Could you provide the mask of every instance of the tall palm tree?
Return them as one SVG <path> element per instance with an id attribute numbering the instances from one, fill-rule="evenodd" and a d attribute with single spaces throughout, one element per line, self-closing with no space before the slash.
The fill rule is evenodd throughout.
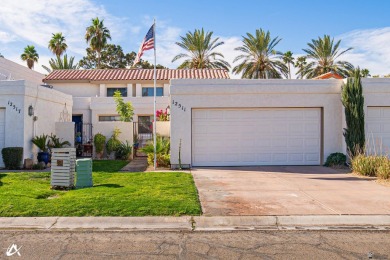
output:
<path id="1" fill-rule="evenodd" d="M 275 50 L 276 45 L 282 40 L 277 37 L 272 39 L 269 31 L 266 32 L 261 29 L 257 29 L 255 35 L 247 33 L 247 37 L 243 36 L 243 46 L 234 49 L 243 53 L 235 58 L 234 62 L 241 60 L 241 63 L 234 67 L 233 71 L 237 74 L 242 72 L 242 78 L 258 79 L 271 78 L 282 78 L 283 74 L 286 78 L 288 74 L 288 67 L 281 61 L 282 53 Z"/>
<path id="2" fill-rule="evenodd" d="M 298 57 L 294 65 L 294 66 L 299 69 L 298 70 L 296 74 L 297 75 L 299 76 L 296 78 L 303 78 L 303 76 L 301 72 L 302 72 L 304 68 L 307 64 L 306 58 L 305 56 L 301 56 L 299 57 Z"/>
<path id="3" fill-rule="evenodd" d="M 56 57 L 56 59 L 51 58 L 49 61 L 50 68 L 44 65 L 42 65 L 43 68 L 50 73 L 51 72 L 54 70 L 65 69 L 79 69 L 79 63 L 74 63 L 74 57 L 73 56 L 68 59 L 68 57 L 66 53 L 62 58 L 59 56 Z"/>
<path id="4" fill-rule="evenodd" d="M 354 68 L 352 64 L 348 62 L 344 61 L 336 61 L 339 57 L 353 48 L 348 48 L 342 51 L 339 49 L 341 40 L 334 42 L 334 38 L 332 38 L 328 35 L 324 35 L 324 38 L 313 39 L 311 43 L 308 43 L 309 48 L 302 50 L 307 53 L 306 57 L 311 60 L 303 69 L 300 73 L 308 78 L 312 78 L 328 72 L 334 72 L 344 77 L 348 77 Z"/>
<path id="5" fill-rule="evenodd" d="M 67 46 L 65 38 L 62 34 L 61 32 L 59 33 L 53 33 L 48 45 L 48 47 L 51 51 L 54 54 L 59 57 L 60 56 L 65 52 L 68 46 Z"/>
<path id="6" fill-rule="evenodd" d="M 225 43 L 223 41 L 219 41 L 219 37 L 212 39 L 213 32 L 205 32 L 203 28 L 201 30 L 195 29 L 194 33 L 188 32 L 185 36 L 181 36 L 181 42 L 176 42 L 177 45 L 184 49 L 187 52 L 176 55 L 173 59 L 172 62 L 182 58 L 187 58 L 178 68 L 190 68 L 194 69 L 213 68 L 217 68 L 222 69 L 229 70 L 230 64 L 224 60 L 223 61 L 224 56 L 220 53 L 213 50 Z"/>
<path id="7" fill-rule="evenodd" d="M 295 62 L 294 64 L 294 60 L 293 53 L 290 51 L 288 51 L 284 53 L 282 58 L 284 63 L 288 66 L 288 69 L 289 79 L 291 79 L 291 69 L 290 67 L 291 63 L 294 67 Z"/>
<path id="8" fill-rule="evenodd" d="M 111 39 L 110 31 L 104 26 L 104 20 L 100 21 L 98 17 L 94 19 L 92 19 L 92 25 L 86 28 L 86 32 L 85 36 L 86 42 L 90 44 L 90 47 L 92 50 L 97 52 L 98 59 L 97 64 L 97 68 L 100 68 L 100 64 L 101 52 L 104 47 L 107 43 L 107 39 Z"/>
<path id="9" fill-rule="evenodd" d="M 34 63 L 37 62 L 38 62 L 39 56 L 35 49 L 36 48 L 32 45 L 28 45 L 28 46 L 24 48 L 24 53 L 20 55 L 22 60 L 27 62 L 27 65 L 29 69 L 32 69 L 34 67 Z"/>

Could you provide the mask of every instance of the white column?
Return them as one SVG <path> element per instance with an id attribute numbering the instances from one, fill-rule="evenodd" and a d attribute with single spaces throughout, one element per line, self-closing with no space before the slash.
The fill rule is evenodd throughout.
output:
<path id="1" fill-rule="evenodd" d="M 127 97 L 132 97 L 133 95 L 132 91 L 133 92 L 132 84 L 127 84 Z"/>
<path id="2" fill-rule="evenodd" d="M 163 92 L 163 96 L 167 97 L 170 96 L 170 86 L 169 88 L 170 84 L 164 84 Z"/>
<path id="3" fill-rule="evenodd" d="M 136 84 L 136 97 L 142 97 L 142 85 L 140 84 Z"/>
<path id="4" fill-rule="evenodd" d="M 106 89 L 106 85 L 104 84 L 100 84 L 100 97 L 106 97 L 107 93 Z"/>

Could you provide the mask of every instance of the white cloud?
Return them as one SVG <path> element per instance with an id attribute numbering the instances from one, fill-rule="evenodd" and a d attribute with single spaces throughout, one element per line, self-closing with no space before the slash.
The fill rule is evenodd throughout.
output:
<path id="1" fill-rule="evenodd" d="M 10 43 L 16 40 L 16 36 L 9 34 L 8 32 L 0 31 L 0 42 L 5 44 Z"/>
<path id="2" fill-rule="evenodd" d="M 390 73 L 390 50 L 389 46 L 390 38 L 390 27 L 385 27 L 381 28 L 362 30 L 356 30 L 343 34 L 338 37 L 336 37 L 342 41 L 343 48 L 349 47 L 353 47 L 353 49 L 342 56 L 342 60 L 346 60 L 357 66 L 369 69 L 372 76 L 376 74 L 384 75 Z"/>

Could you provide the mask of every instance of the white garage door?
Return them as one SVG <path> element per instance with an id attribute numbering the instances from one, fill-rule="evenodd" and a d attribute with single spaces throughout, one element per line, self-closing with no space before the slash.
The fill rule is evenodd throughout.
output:
<path id="1" fill-rule="evenodd" d="M 368 152 L 372 154 L 383 154 L 390 155 L 390 107 L 368 107 L 367 111 L 366 124 L 366 140 Z"/>
<path id="2" fill-rule="evenodd" d="M 0 109 L 0 153 L 5 146 L 5 109 Z M 3 162 L 1 154 L 0 156 L 0 167 L 4 167 L 4 163 Z"/>
<path id="3" fill-rule="evenodd" d="M 234 166 L 257 165 L 320 165 L 321 131 L 321 108 L 259 108 L 257 109 L 194 109 L 192 116 L 192 166 Z"/>

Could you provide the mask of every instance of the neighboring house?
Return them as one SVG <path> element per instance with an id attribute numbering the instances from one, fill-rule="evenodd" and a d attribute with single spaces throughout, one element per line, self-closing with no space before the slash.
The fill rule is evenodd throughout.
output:
<path id="1" fill-rule="evenodd" d="M 72 118 L 76 125 L 76 130 L 82 133 L 83 144 L 92 140 L 93 135 L 100 132 L 108 137 L 112 134 L 114 127 L 118 127 L 122 130 L 121 140 L 129 140 L 132 144 L 133 136 L 133 124 L 119 122 L 120 119 L 116 111 L 115 101 L 112 97 L 115 91 L 119 90 L 126 101 L 130 101 L 134 108 L 134 132 L 141 138 L 151 138 L 153 116 L 155 112 L 153 108 L 153 69 L 108 69 L 98 70 L 58 70 L 51 73 L 43 80 L 47 84 L 52 85 L 54 89 L 73 96 L 73 111 Z M 161 110 L 170 109 L 170 80 L 179 78 L 184 79 L 229 79 L 228 71 L 217 69 L 199 69 L 195 70 L 187 69 L 157 69 L 156 94 L 156 109 Z M 157 129 L 158 132 L 167 132 L 167 129 Z"/>
<path id="2" fill-rule="evenodd" d="M 338 74 L 334 72 L 327 72 L 329 73 L 322 74 L 312 79 L 343 79 L 343 77 Z"/>
<path id="3" fill-rule="evenodd" d="M 181 166 L 237 166 L 260 165 L 320 165 L 324 163 L 328 155 L 335 152 L 347 153 L 342 130 L 346 127 L 343 107 L 341 101 L 341 88 L 345 81 L 340 79 L 318 80 L 251 80 L 237 79 L 197 80 L 173 79 L 171 83 L 171 99 L 173 104 L 171 108 L 171 165 L 178 168 L 179 160 L 179 146 L 181 142 Z M 363 91 L 365 99 L 365 116 L 368 151 L 390 155 L 390 79 L 362 79 Z"/>
<path id="4" fill-rule="evenodd" d="M 44 75 L 8 60 L 4 58 L 0 58 L 0 150 L 5 147 L 24 147 L 24 159 L 29 158 L 36 160 L 36 149 L 32 144 L 31 140 L 35 135 L 56 133 L 56 122 L 66 121 L 66 111 L 71 115 L 72 111 L 72 98 L 71 96 L 49 88 L 43 85 L 42 81 Z M 4 166 L 1 156 L 0 157 L 0 167 Z M 72 142 L 74 140 L 67 140 Z"/>

